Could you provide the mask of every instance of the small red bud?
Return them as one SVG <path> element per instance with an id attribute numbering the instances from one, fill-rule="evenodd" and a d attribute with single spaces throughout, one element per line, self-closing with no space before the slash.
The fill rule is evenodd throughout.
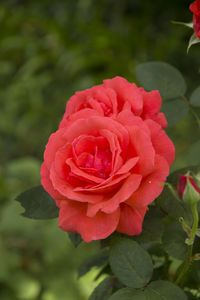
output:
<path id="1" fill-rule="evenodd" d="M 194 2 L 190 4 L 189 8 L 193 13 L 193 28 L 195 33 L 198 38 L 200 38 L 200 1 L 198 0 L 194 1 Z"/>
<path id="2" fill-rule="evenodd" d="M 200 189 L 197 185 L 194 179 L 191 177 L 187 175 L 180 174 L 179 177 L 178 186 L 177 184 L 177 189 L 180 199 L 183 199 L 183 195 L 185 191 L 187 182 L 187 180 L 188 178 L 191 184 L 198 193 L 200 194 Z"/>

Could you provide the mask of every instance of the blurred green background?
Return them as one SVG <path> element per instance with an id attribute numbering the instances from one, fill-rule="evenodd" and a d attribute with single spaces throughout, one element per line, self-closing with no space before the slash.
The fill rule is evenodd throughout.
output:
<path id="1" fill-rule="evenodd" d="M 162 1 L 136 0 L 103 0 L 99 1 L 85 0 L 0 0 L 0 152 L 0 300 L 86 300 L 96 284 L 92 280 L 95 275 L 95 270 L 91 272 L 84 279 L 77 280 L 76 268 L 83 259 L 96 251 L 98 243 L 83 245 L 75 250 L 66 233 L 57 228 L 57 220 L 47 221 L 33 221 L 19 216 L 23 210 L 14 199 L 18 194 L 28 188 L 40 183 L 40 167 L 43 157 L 44 148 L 50 134 L 56 130 L 64 112 L 67 99 L 77 90 L 88 88 L 95 84 L 101 83 L 103 79 L 120 75 L 125 77 L 130 81 L 135 82 L 135 67 L 140 63 L 151 60 L 163 60 L 175 66 L 184 74 L 189 87 L 188 93 L 199 84 L 200 50 L 199 45 L 192 47 L 188 56 L 186 53 L 187 43 L 192 32 L 186 28 L 171 24 L 172 20 L 190 22 L 193 15 L 187 10 L 191 1 L 175 0 Z M 193 129 L 197 125 L 190 114 L 178 126 L 168 129 L 168 133 L 175 143 L 177 158 L 174 169 L 184 165 L 184 151 L 188 145 L 197 141 L 199 132 Z"/>

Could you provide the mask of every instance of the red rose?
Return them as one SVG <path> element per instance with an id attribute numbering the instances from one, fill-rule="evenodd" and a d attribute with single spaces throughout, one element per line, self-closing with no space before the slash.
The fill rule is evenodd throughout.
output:
<path id="1" fill-rule="evenodd" d="M 94 109 L 99 116 L 103 116 L 115 118 L 121 111 L 126 110 L 130 110 L 136 116 L 140 116 L 144 120 L 151 119 L 160 124 L 163 128 L 167 127 L 167 122 L 164 114 L 159 112 L 160 110 L 162 101 L 159 92 L 156 90 L 150 92 L 146 92 L 143 88 L 139 88 L 134 84 L 129 82 L 125 79 L 118 76 L 112 79 L 104 80 L 103 84 L 94 87 L 83 91 L 78 92 L 70 98 L 68 102 L 67 101 L 66 111 L 60 126 L 65 126 L 65 121 L 73 120 L 74 114 L 80 111 L 84 110 L 89 115 Z"/>
<path id="2" fill-rule="evenodd" d="M 194 31 L 197 37 L 200 38 L 200 1 L 198 0 L 197 0 L 191 4 L 190 5 L 189 7 L 190 9 L 193 13 L 193 25 Z"/>
<path id="3" fill-rule="evenodd" d="M 161 103 L 161 99 L 158 91 L 146 92 L 129 83 L 123 78 L 117 77 L 110 80 L 105 80 L 103 85 L 79 92 L 72 96 L 67 106 L 65 115 L 58 130 L 50 136 L 44 155 L 44 162 L 41 169 L 41 182 L 46 191 L 55 199 L 57 205 L 60 209 L 59 218 L 59 227 L 66 231 L 79 233 L 86 242 L 105 238 L 115 231 L 121 232 L 130 235 L 137 235 L 141 233 L 143 219 L 149 204 L 162 192 L 163 187 L 162 182 L 164 182 L 169 172 L 169 167 L 174 159 L 174 146 L 162 128 L 165 119 L 164 115 L 160 115 L 159 111 Z"/>

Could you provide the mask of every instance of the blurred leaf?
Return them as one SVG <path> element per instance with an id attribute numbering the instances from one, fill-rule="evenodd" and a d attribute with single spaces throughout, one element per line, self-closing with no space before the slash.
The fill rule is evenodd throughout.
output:
<path id="1" fill-rule="evenodd" d="M 166 228 L 162 237 L 162 242 L 164 250 L 171 256 L 177 259 L 181 260 L 185 260 L 187 257 L 187 253 L 188 247 L 185 243 L 185 240 L 187 237 L 186 233 L 184 232 L 182 227 L 180 223 L 176 222 L 174 222 L 169 225 Z"/>
<path id="2" fill-rule="evenodd" d="M 107 300 L 110 295 L 111 295 L 113 291 L 114 285 L 116 279 L 112 277 L 111 277 L 104 279 L 95 289 L 89 298 L 89 300 Z"/>
<path id="3" fill-rule="evenodd" d="M 186 91 L 186 84 L 184 79 L 181 73 L 174 67 L 166 63 L 157 61 L 153 61 L 138 65 L 136 69 L 136 77 L 140 84 L 144 88 L 148 91 L 153 90 L 158 90 L 163 98 L 168 99 L 175 98 L 184 95 Z"/>
<path id="4" fill-rule="evenodd" d="M 120 281 L 124 284 L 129 287 L 136 288 L 140 288 L 144 286 L 148 283 L 151 278 L 153 270 L 153 266 L 151 258 L 147 252 L 136 242 L 126 238 L 117 239 L 112 247 L 110 251 L 110 255 L 109 259 L 112 271 Z"/>
<path id="5" fill-rule="evenodd" d="M 168 124 L 169 127 L 175 125 L 179 122 L 188 114 L 189 110 L 187 103 L 182 99 L 177 99 L 169 101 L 163 103 L 162 106 L 161 111 L 165 114 Z"/>
<path id="6" fill-rule="evenodd" d="M 137 291 L 129 288 L 125 288 L 118 291 L 109 298 L 109 300 L 187 300 L 187 297 L 183 291 L 177 286 L 167 281 L 158 280 L 158 281 L 151 282 L 144 290 L 141 290 Z"/>
<path id="7" fill-rule="evenodd" d="M 142 232 L 139 236 L 135 236 L 134 239 L 135 240 L 140 243 L 159 242 L 161 242 L 161 239 L 164 228 L 162 221 L 164 214 L 159 208 L 152 206 L 150 206 L 148 211 L 146 215 L 145 216 L 142 228 Z"/>
<path id="8" fill-rule="evenodd" d="M 89 271 L 94 267 L 99 267 L 104 265 L 108 263 L 108 251 L 103 251 L 91 257 L 90 257 L 79 266 L 78 271 L 78 276 L 79 278 L 85 274 Z"/>
<path id="9" fill-rule="evenodd" d="M 49 219 L 58 217 L 58 212 L 59 210 L 55 203 L 54 199 L 50 197 L 50 195 L 44 190 L 42 186 L 36 186 L 26 191 L 19 195 L 16 199 L 16 201 L 20 202 L 20 203 L 25 210 L 25 212 L 21 214 L 25 217 L 33 219 Z"/>
<path id="10" fill-rule="evenodd" d="M 82 241 L 82 240 L 81 236 L 77 233 L 68 232 L 68 235 L 70 239 L 76 248 Z"/>
<path id="11" fill-rule="evenodd" d="M 200 150 L 200 140 L 197 141 L 189 145 L 188 146 L 187 151 L 178 159 L 182 161 L 182 167 L 189 168 L 191 167 L 189 166 L 200 166 L 200 154 L 199 156 Z M 197 130 L 199 129 L 196 129 L 197 133 L 198 132 Z"/>
<path id="12" fill-rule="evenodd" d="M 196 88 L 193 92 L 190 98 L 190 102 L 193 106 L 200 107 L 200 86 Z"/>

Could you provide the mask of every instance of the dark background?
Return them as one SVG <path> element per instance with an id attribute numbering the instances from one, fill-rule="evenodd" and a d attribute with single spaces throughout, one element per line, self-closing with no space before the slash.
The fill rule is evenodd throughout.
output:
<path id="1" fill-rule="evenodd" d="M 140 63 L 152 60 L 159 60 L 167 62 L 175 66 L 183 73 L 189 87 L 188 93 L 199 85 L 200 45 L 193 46 L 187 56 L 187 45 L 192 29 L 172 24 L 172 20 L 191 22 L 192 14 L 188 8 L 190 1 L 176 0 L 163 1 L 159 0 L 103 0 L 99 1 L 85 0 L 39 0 L 15 1 L 1 0 L 0 6 L 0 163 L 0 300 L 86 300 L 95 285 L 92 281 L 96 274 L 94 270 L 81 280 L 77 281 L 76 269 L 78 264 L 98 247 L 98 243 L 82 245 L 75 251 L 66 233 L 57 228 L 57 220 L 49 221 L 32 221 L 19 216 L 23 210 L 14 199 L 19 193 L 30 187 L 40 183 L 40 169 L 45 145 L 50 134 L 56 130 L 64 112 L 66 102 L 75 91 L 84 89 L 100 83 L 106 78 L 111 78 L 117 75 L 122 76 L 135 83 L 135 67 Z M 185 158 L 180 158 L 188 144 L 198 140 L 194 128 L 195 124 L 190 114 L 180 124 L 167 131 L 177 147 L 177 159 L 173 168 L 182 166 Z"/>

